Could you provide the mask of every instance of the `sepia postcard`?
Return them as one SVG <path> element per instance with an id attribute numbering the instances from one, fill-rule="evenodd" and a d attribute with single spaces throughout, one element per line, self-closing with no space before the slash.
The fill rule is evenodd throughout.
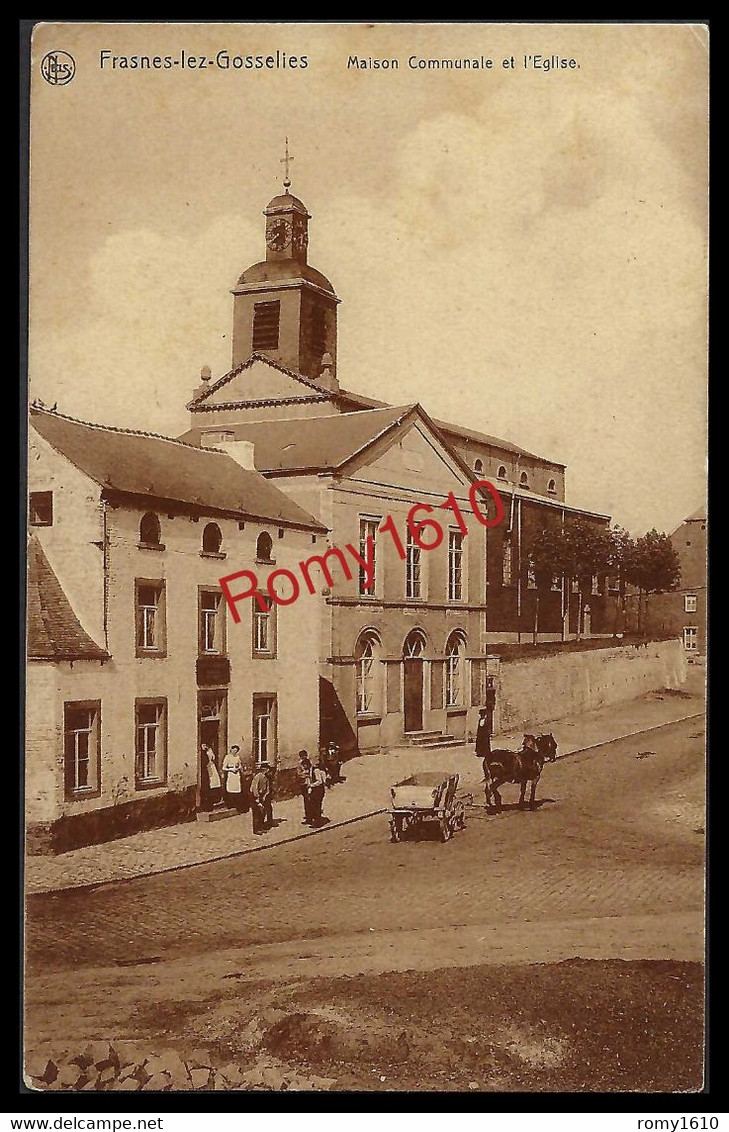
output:
<path id="1" fill-rule="evenodd" d="M 696 23 L 263 22 L 38 22 L 29 38 L 30 115 L 25 738 L 24 1001 L 21 1096 L 27 1108 L 61 1092 L 129 1109 L 247 1110 L 245 1094 L 455 1093 L 492 1108 L 496 1094 L 574 1094 L 606 1113 L 615 1094 L 705 1094 L 705 808 L 708 26 Z"/>

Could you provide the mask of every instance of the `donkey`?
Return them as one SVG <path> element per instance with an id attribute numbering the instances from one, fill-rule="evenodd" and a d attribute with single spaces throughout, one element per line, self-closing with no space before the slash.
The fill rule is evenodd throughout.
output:
<path id="1" fill-rule="evenodd" d="M 483 761 L 486 804 L 491 806 L 491 799 L 495 801 L 497 813 L 502 809 L 502 801 L 498 787 L 505 783 L 519 784 L 521 788 L 518 808 L 523 809 L 527 783 L 531 783 L 529 806 L 532 811 L 535 807 L 535 792 L 545 761 L 555 761 L 557 753 L 557 744 L 552 733 L 535 736 L 525 733 L 522 748 L 517 752 L 502 750 L 492 750 Z"/>

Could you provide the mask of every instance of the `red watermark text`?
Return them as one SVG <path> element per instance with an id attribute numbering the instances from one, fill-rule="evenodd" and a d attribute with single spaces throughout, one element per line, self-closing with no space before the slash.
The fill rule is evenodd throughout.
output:
<path id="1" fill-rule="evenodd" d="M 265 613 L 270 607 L 270 602 L 283 606 L 294 604 L 304 589 L 310 594 L 317 592 L 315 578 L 329 588 L 335 585 L 333 566 L 337 566 L 346 580 L 351 582 L 353 565 L 358 569 L 360 593 L 373 593 L 375 580 L 375 539 L 370 533 L 361 543 L 358 549 L 347 543 L 343 550 L 337 547 L 329 548 L 324 554 L 314 555 L 298 563 L 298 574 L 286 568 L 277 568 L 270 572 L 265 581 L 265 595 L 260 577 L 252 570 L 242 570 L 218 579 L 235 624 L 241 621 L 238 604 L 252 598 Z M 414 544 L 419 550 L 435 550 L 444 540 L 444 529 L 432 514 L 438 510 L 451 511 L 461 534 L 468 535 L 468 526 L 454 493 L 450 492 L 444 501 L 436 506 L 425 503 L 415 504 L 407 515 L 407 528 Z M 500 524 L 504 516 L 503 503 L 496 488 L 489 481 L 477 481 L 471 485 L 469 497 L 472 512 L 482 527 L 493 528 Z M 378 524 L 377 534 L 389 534 L 400 559 L 405 561 L 407 553 L 393 517 L 389 515 Z M 494 503 L 494 514 L 489 518 L 490 509 L 484 506 L 484 493 L 489 493 Z"/>

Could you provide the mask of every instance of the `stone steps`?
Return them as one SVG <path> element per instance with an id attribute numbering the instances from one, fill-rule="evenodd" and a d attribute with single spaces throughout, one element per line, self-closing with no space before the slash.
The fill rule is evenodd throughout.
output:
<path id="1" fill-rule="evenodd" d="M 407 738 L 409 745 L 420 749 L 431 750 L 449 747 L 466 745 L 466 739 L 443 734 L 442 732 L 433 731 L 408 733 Z"/>
<path id="2" fill-rule="evenodd" d="M 228 818 L 238 816 L 237 809 L 220 807 L 209 811 L 198 811 L 196 814 L 196 820 L 199 822 L 215 822 Z"/>

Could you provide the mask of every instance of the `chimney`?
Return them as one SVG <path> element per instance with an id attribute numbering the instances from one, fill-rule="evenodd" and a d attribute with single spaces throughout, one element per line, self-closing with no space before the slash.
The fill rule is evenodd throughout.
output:
<path id="1" fill-rule="evenodd" d="M 209 366 L 205 365 L 201 367 L 200 376 L 200 384 L 196 386 L 193 392 L 193 399 L 195 399 L 209 388 L 209 384 L 211 380 L 211 370 Z"/>
<path id="2" fill-rule="evenodd" d="M 214 441 L 214 447 L 227 455 L 243 468 L 246 470 L 256 470 L 254 460 L 254 445 L 252 441 L 242 440 L 227 439 Z"/>
<path id="3" fill-rule="evenodd" d="M 317 380 L 320 385 L 329 390 L 335 392 L 339 390 L 339 384 L 334 372 L 334 363 L 331 355 L 328 352 L 323 354 L 321 361 L 321 372 Z"/>

